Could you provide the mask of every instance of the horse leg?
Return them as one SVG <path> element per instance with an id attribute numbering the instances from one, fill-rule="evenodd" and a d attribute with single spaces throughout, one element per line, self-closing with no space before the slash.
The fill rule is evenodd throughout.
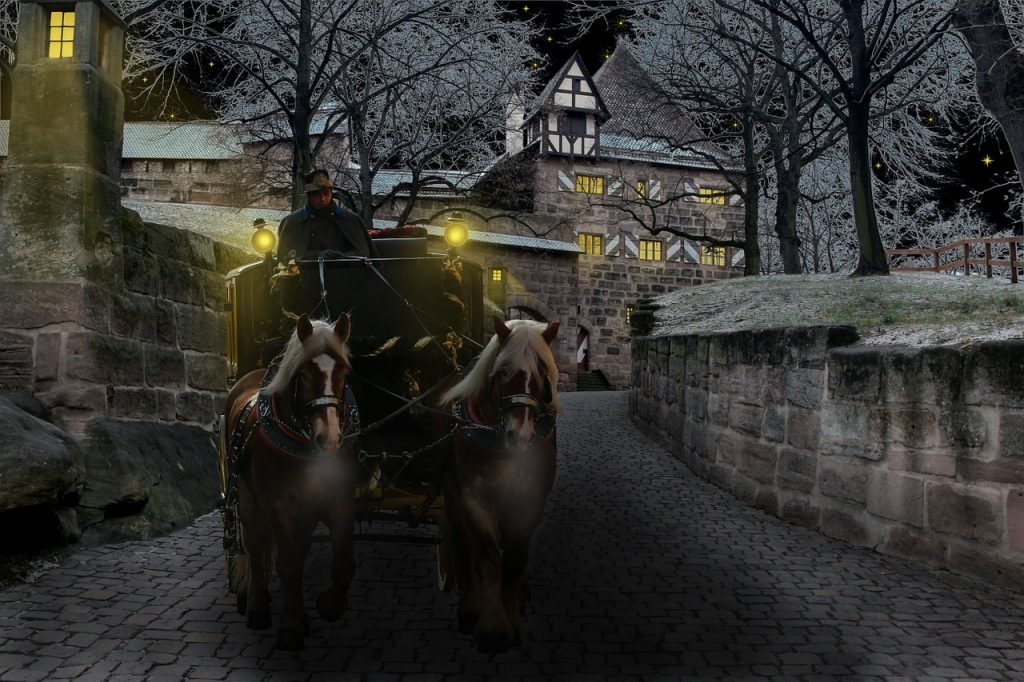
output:
<path id="1" fill-rule="evenodd" d="M 274 516 L 274 529 L 278 547 L 276 566 L 283 594 L 283 605 L 280 625 L 275 647 L 282 650 L 299 651 L 304 648 L 304 638 L 308 630 L 308 624 L 302 592 L 303 569 L 310 547 L 317 520 L 312 516 L 304 517 L 293 513 Z"/>
<path id="2" fill-rule="evenodd" d="M 317 612 L 328 622 L 333 622 L 339 619 L 349 606 L 347 594 L 354 574 L 353 529 L 354 522 L 352 510 L 347 510 L 331 520 L 329 528 L 333 551 L 330 587 L 319 595 L 316 601 Z"/>
<path id="3" fill-rule="evenodd" d="M 513 644 L 514 634 L 502 602 L 501 590 L 502 582 L 502 559 L 497 536 L 497 522 L 493 515 L 471 500 L 466 506 L 468 524 L 470 529 L 469 540 L 473 547 L 473 559 L 472 573 L 477 587 L 476 596 L 477 619 L 472 631 L 482 653 L 498 653 L 506 651 Z"/>
<path id="4" fill-rule="evenodd" d="M 248 628 L 253 629 L 266 629 L 272 626 L 271 609 L 271 598 L 269 588 L 269 577 L 273 552 L 273 539 L 269 525 L 256 505 L 248 488 L 243 486 L 239 500 L 243 543 L 246 553 L 237 558 L 247 564 L 241 573 L 245 583 L 245 598 L 237 600 L 240 611 L 244 607 Z"/>
<path id="5" fill-rule="evenodd" d="M 480 588 L 473 567 L 476 562 L 473 555 L 476 548 L 472 541 L 464 507 L 461 490 L 457 487 L 452 488 L 446 487 L 444 491 L 445 499 L 445 512 L 448 518 L 455 564 L 456 582 L 459 597 L 458 601 L 457 616 L 459 631 L 464 634 L 472 634 L 479 614 L 478 597 Z"/>
<path id="6" fill-rule="evenodd" d="M 516 642 L 520 641 L 521 623 L 521 618 L 529 598 L 529 589 L 526 574 L 528 560 L 529 534 L 507 538 L 506 545 L 502 555 L 502 599 L 504 608 L 512 628 Z"/>

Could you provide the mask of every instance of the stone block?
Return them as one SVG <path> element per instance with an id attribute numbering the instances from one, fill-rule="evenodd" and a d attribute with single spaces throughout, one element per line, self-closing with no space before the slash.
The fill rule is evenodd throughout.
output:
<path id="1" fill-rule="evenodd" d="M 885 470 L 877 469 L 870 472 L 867 508 L 870 513 L 916 527 L 922 527 L 924 522 L 924 483 L 922 479 Z"/>
<path id="2" fill-rule="evenodd" d="M 1005 408 L 1024 408 L 1024 393 L 1021 389 L 1024 384 L 1024 340 L 990 341 L 976 346 L 965 352 L 967 356 L 965 361 L 964 380 L 965 385 L 964 400 L 969 404 L 995 404 Z"/>
<path id="3" fill-rule="evenodd" d="M 880 547 L 880 552 L 912 560 L 928 566 L 937 568 L 945 565 L 947 546 L 940 540 L 928 534 L 899 525 L 889 527 Z"/>
<path id="4" fill-rule="evenodd" d="M 779 516 L 779 501 L 777 491 L 770 485 L 763 485 L 758 487 L 755 493 L 752 505 L 755 508 L 773 516 Z"/>
<path id="5" fill-rule="evenodd" d="M 875 403 L 880 394 L 881 357 L 883 352 L 876 347 L 860 346 L 835 349 L 829 355 L 828 396 L 831 400 L 860 401 Z"/>
<path id="6" fill-rule="evenodd" d="M 761 427 L 761 434 L 764 439 L 770 442 L 781 443 L 785 439 L 786 431 L 786 417 L 784 411 L 778 407 L 774 406 L 770 406 L 765 409 L 764 418 Z"/>
<path id="7" fill-rule="evenodd" d="M 887 403 L 899 403 L 948 405 L 962 400 L 963 372 L 963 356 L 959 348 L 944 346 L 929 347 L 887 348 L 882 360 L 882 367 Z"/>
<path id="8" fill-rule="evenodd" d="M 824 391 L 825 372 L 823 370 L 794 368 L 789 371 L 786 376 L 786 400 L 792 405 L 808 409 L 818 409 L 822 403 Z"/>
<path id="9" fill-rule="evenodd" d="M 217 413 L 212 394 L 203 392 L 189 391 L 183 391 L 177 394 L 176 413 L 177 419 L 182 421 L 199 423 L 205 426 L 211 424 L 216 417 Z"/>
<path id="10" fill-rule="evenodd" d="M 791 494 L 783 496 L 780 506 L 779 517 L 783 520 L 807 528 L 817 528 L 821 511 L 809 496 Z"/>
<path id="11" fill-rule="evenodd" d="M 188 239 L 189 232 L 176 227 L 155 223 L 146 223 L 147 232 L 146 248 L 163 262 L 169 258 L 186 264 L 190 262 Z"/>
<path id="12" fill-rule="evenodd" d="M 155 338 L 156 330 L 155 307 L 153 298 L 129 293 L 113 295 L 111 299 L 110 320 L 110 330 L 114 335 L 138 340 L 151 343 Z"/>
<path id="13" fill-rule="evenodd" d="M 127 289 L 134 292 L 151 296 L 157 296 L 160 292 L 160 270 L 158 257 L 150 253 L 132 248 L 124 248 L 124 282 Z"/>
<path id="14" fill-rule="evenodd" d="M 154 303 L 154 310 L 156 330 L 156 343 L 166 346 L 177 347 L 178 343 L 177 338 L 176 306 L 173 302 L 156 299 Z"/>
<path id="15" fill-rule="evenodd" d="M 699 421 L 704 421 L 707 416 L 707 410 L 708 396 L 706 392 L 699 389 L 687 387 L 684 392 L 683 407 L 685 414 L 690 418 Z"/>
<path id="16" fill-rule="evenodd" d="M 746 441 L 737 435 L 730 433 L 723 433 L 718 441 L 713 461 L 733 467 L 737 466 L 742 454 L 743 449 L 746 445 Z"/>
<path id="17" fill-rule="evenodd" d="M 214 242 L 213 246 L 215 261 L 215 265 L 214 269 L 219 273 L 223 275 L 239 267 L 259 260 L 259 256 L 245 250 L 219 242 Z"/>
<path id="18" fill-rule="evenodd" d="M 829 457 L 822 459 L 819 464 L 818 480 L 819 490 L 822 495 L 845 500 L 863 505 L 867 502 L 868 482 L 868 468 L 855 461 L 844 461 Z"/>
<path id="19" fill-rule="evenodd" d="M 39 400 L 49 409 L 67 408 L 72 410 L 81 412 L 103 414 L 107 408 L 107 391 L 105 387 L 100 385 L 67 385 L 57 384 L 52 388 L 38 394 Z"/>
<path id="20" fill-rule="evenodd" d="M 731 488 L 729 490 L 738 501 L 748 504 L 752 504 L 756 494 L 757 486 L 756 482 L 739 474 L 733 476 Z"/>
<path id="21" fill-rule="evenodd" d="M 1024 583 L 1024 563 L 1017 557 L 1009 557 L 994 551 L 956 543 L 951 545 L 947 565 L 950 570 L 975 577 L 990 584 L 1000 585 L 1019 593 Z"/>
<path id="22" fill-rule="evenodd" d="M 835 327 L 823 326 L 812 326 L 808 327 L 793 327 L 786 330 L 785 341 L 787 352 L 787 364 L 802 366 L 822 367 L 827 357 L 827 353 L 829 349 L 854 343 L 858 338 L 855 328 L 848 326 Z"/>
<path id="23" fill-rule="evenodd" d="M 203 300 L 201 280 L 195 275 L 197 271 L 187 264 L 177 260 L 166 258 L 160 260 L 160 289 L 162 297 L 181 303 L 196 305 L 202 305 Z"/>
<path id="24" fill-rule="evenodd" d="M 948 477 L 956 476 L 957 464 L 957 457 L 945 449 L 918 450 L 910 448 L 894 447 L 888 451 L 886 459 L 887 468 L 896 471 L 904 471 Z"/>
<path id="25" fill-rule="evenodd" d="M 821 442 L 822 431 L 821 424 L 821 412 L 814 410 L 806 410 L 790 406 L 789 411 L 786 438 L 786 442 L 794 447 L 811 451 L 817 451 Z"/>
<path id="26" fill-rule="evenodd" d="M 31 391 L 34 379 L 34 368 L 33 351 L 35 343 L 31 335 L 5 331 L 0 331 L 0 389 Z"/>
<path id="27" fill-rule="evenodd" d="M 188 353 L 186 357 L 186 364 L 187 382 L 190 387 L 197 389 L 209 391 L 224 391 L 227 385 L 227 370 L 225 358 L 219 355 L 208 354 Z"/>
<path id="28" fill-rule="evenodd" d="M 981 448 L 987 443 L 988 437 L 987 421 L 983 412 L 976 408 L 969 408 L 956 405 L 940 412 L 938 419 L 938 425 L 946 443 L 956 448 Z"/>
<path id="29" fill-rule="evenodd" d="M 726 397 L 716 393 L 707 393 L 707 409 L 709 418 L 712 424 L 720 426 L 728 426 L 729 422 L 730 400 Z"/>
<path id="30" fill-rule="evenodd" d="M 176 326 L 180 347 L 184 350 L 192 350 L 211 353 L 223 353 L 226 346 L 226 325 L 223 315 L 200 306 L 178 305 L 176 309 Z M 662 377 L 655 376 L 656 381 Z"/>
<path id="31" fill-rule="evenodd" d="M 937 419 L 931 411 L 924 407 L 908 407 L 890 406 L 887 411 L 888 423 L 891 442 L 901 443 L 909 447 L 926 448 L 935 446 L 938 442 L 938 434 Z"/>
<path id="32" fill-rule="evenodd" d="M 0 398 L 0 423 L 4 436 L 0 442 L 0 511 L 58 503 L 78 493 L 81 489 L 84 472 L 81 453 L 74 439 L 52 424 L 30 414 L 5 398 Z"/>
<path id="33" fill-rule="evenodd" d="M 870 406 L 852 402 L 830 402 L 824 404 L 821 414 L 821 439 L 820 447 L 822 454 L 858 457 L 874 461 L 882 460 L 885 450 L 885 443 L 880 440 L 880 432 L 884 427 L 877 422 L 877 415 L 885 416 L 885 411 L 875 411 L 876 421 L 872 423 L 872 412 Z"/>
<path id="34" fill-rule="evenodd" d="M 61 355 L 62 335 L 58 333 L 41 333 L 36 338 L 36 351 L 35 372 L 37 381 L 48 381 L 57 379 L 59 375 L 59 368 Z"/>
<path id="35" fill-rule="evenodd" d="M 972 459 L 960 458 L 957 462 L 957 472 L 960 478 L 967 482 L 990 483 L 1003 483 L 1019 485 L 1024 479 L 1024 461 L 1016 459 L 999 459 L 992 461 L 981 461 Z"/>
<path id="36" fill-rule="evenodd" d="M 1000 415 L 999 426 L 999 439 L 1000 457 L 1006 457 L 1024 459 L 1024 412 L 1003 410 Z"/>
<path id="37" fill-rule="evenodd" d="M 748 439 L 740 446 L 737 463 L 737 469 L 751 478 L 761 483 L 774 483 L 778 457 L 775 446 L 756 442 Z"/>
<path id="38" fill-rule="evenodd" d="M 120 418 L 137 419 L 150 419 L 156 417 L 158 412 L 158 404 L 157 395 L 154 389 L 140 388 L 130 388 L 120 387 L 108 392 L 108 405 L 111 416 Z"/>
<path id="39" fill-rule="evenodd" d="M 207 308 L 216 312 L 223 312 L 226 300 L 224 277 L 218 273 L 204 270 L 199 272 L 202 279 L 204 304 Z"/>
<path id="40" fill-rule="evenodd" d="M 929 527 L 937 532 L 980 541 L 997 545 L 1002 539 L 1001 519 L 1002 503 L 1000 494 L 994 490 L 941 483 L 927 485 L 926 490 L 927 518 Z"/>
<path id="41" fill-rule="evenodd" d="M 105 289 L 93 285 L 77 283 L 14 282 L 6 281 L 4 286 L 0 288 L 0 310 L 4 310 L 4 326 L 9 329 L 35 329 L 63 323 L 76 324 L 93 331 L 104 332 L 109 330 L 110 295 Z"/>
<path id="42" fill-rule="evenodd" d="M 183 230 L 184 235 L 189 257 L 189 261 L 192 265 L 207 271 L 215 271 L 216 267 L 216 257 L 213 242 L 210 238 L 192 231 Z"/>
<path id="43" fill-rule="evenodd" d="M 177 408 L 177 401 L 176 392 L 169 389 L 157 388 L 154 389 L 157 401 L 157 410 L 156 417 L 163 421 L 172 421 L 176 420 Z"/>
<path id="44" fill-rule="evenodd" d="M 881 533 L 878 524 L 872 522 L 862 513 L 829 506 L 821 510 L 821 532 L 825 535 L 855 545 L 873 547 Z"/>
<path id="45" fill-rule="evenodd" d="M 719 463 L 715 463 L 710 466 L 708 470 L 708 480 L 720 487 L 727 490 L 732 490 L 735 474 L 735 467 Z"/>
<path id="46" fill-rule="evenodd" d="M 738 431 L 757 437 L 761 436 L 761 427 L 764 417 L 764 408 L 759 406 L 737 401 L 733 401 L 729 409 L 729 422 L 732 427 Z"/>
<path id="47" fill-rule="evenodd" d="M 186 375 L 185 354 L 176 348 L 172 348 L 150 344 L 145 344 L 144 349 L 145 373 L 146 386 L 167 388 L 183 386 L 186 381 Z"/>
<path id="48" fill-rule="evenodd" d="M 1024 554 L 1024 489 L 1010 490 L 1007 495 L 1006 510 L 1006 518 L 1008 534 L 1008 543 L 1011 550 Z"/>
<path id="49" fill-rule="evenodd" d="M 777 478 L 779 488 L 804 493 L 811 493 L 817 479 L 817 456 L 804 453 L 788 448 L 784 448 L 780 451 Z"/>
<path id="50" fill-rule="evenodd" d="M 65 356 L 65 373 L 68 378 L 99 383 L 119 385 L 142 385 L 144 373 L 143 346 L 138 341 L 89 332 L 72 332 L 67 334 Z"/>

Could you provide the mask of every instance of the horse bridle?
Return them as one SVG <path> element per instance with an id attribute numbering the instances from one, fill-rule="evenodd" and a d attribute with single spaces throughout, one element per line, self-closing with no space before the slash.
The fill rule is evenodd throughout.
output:
<path id="1" fill-rule="evenodd" d="M 499 414 L 515 408 L 521 406 L 525 407 L 529 410 L 538 411 L 542 406 L 542 401 L 529 394 L 518 394 L 512 394 L 499 397 Z M 545 378 L 544 383 L 544 387 L 545 403 L 549 402 L 551 397 L 551 388 L 549 379 Z M 544 404 L 544 411 L 549 411 Z"/>

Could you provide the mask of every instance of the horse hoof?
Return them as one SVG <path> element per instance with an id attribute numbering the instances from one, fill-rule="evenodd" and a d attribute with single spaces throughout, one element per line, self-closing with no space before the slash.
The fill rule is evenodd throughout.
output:
<path id="1" fill-rule="evenodd" d="M 300 651 L 304 650 L 304 636 L 299 633 L 290 633 L 279 633 L 275 643 L 275 648 L 279 650 L 288 651 Z"/>
<path id="2" fill-rule="evenodd" d="M 261 630 L 270 628 L 272 624 L 271 616 L 269 612 L 250 612 L 247 617 L 247 627 L 256 630 Z"/>
<path id="3" fill-rule="evenodd" d="M 323 619 L 329 622 L 337 621 L 345 612 L 349 606 L 347 598 L 337 599 L 332 599 L 328 597 L 328 592 L 324 592 L 316 599 L 316 607 L 318 612 Z"/>

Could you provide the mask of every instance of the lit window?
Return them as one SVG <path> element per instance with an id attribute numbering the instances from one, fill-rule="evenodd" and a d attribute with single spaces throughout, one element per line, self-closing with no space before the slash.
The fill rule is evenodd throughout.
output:
<path id="1" fill-rule="evenodd" d="M 504 280 L 504 268 L 490 268 L 491 280 L 493 282 L 500 282 Z"/>
<path id="2" fill-rule="evenodd" d="M 604 176 L 597 176 L 577 174 L 575 177 L 575 191 L 591 194 L 604 194 Z"/>
<path id="3" fill-rule="evenodd" d="M 722 205 L 725 205 L 725 190 L 720 188 L 702 187 L 699 190 L 699 203 Z"/>
<path id="4" fill-rule="evenodd" d="M 636 193 L 639 198 L 647 198 L 647 180 L 637 180 L 636 185 Z"/>
<path id="5" fill-rule="evenodd" d="M 581 250 L 584 254 L 591 255 L 601 255 L 603 252 L 603 237 L 599 234 L 581 232 L 578 236 L 579 244 Z"/>
<path id="6" fill-rule="evenodd" d="M 642 260 L 662 260 L 662 242 L 655 240 L 647 240 L 641 239 L 639 242 L 639 258 Z"/>
<path id="7" fill-rule="evenodd" d="M 634 310 L 634 305 L 626 305 L 625 310 L 625 321 L 627 325 L 631 324 L 631 317 Z"/>
<path id="8" fill-rule="evenodd" d="M 73 51 L 75 16 L 75 12 L 55 11 L 50 13 L 48 58 L 67 58 L 73 56 Z"/>
<path id="9" fill-rule="evenodd" d="M 725 247 L 706 246 L 702 246 L 701 251 L 701 265 L 721 266 L 725 265 L 726 256 Z"/>

